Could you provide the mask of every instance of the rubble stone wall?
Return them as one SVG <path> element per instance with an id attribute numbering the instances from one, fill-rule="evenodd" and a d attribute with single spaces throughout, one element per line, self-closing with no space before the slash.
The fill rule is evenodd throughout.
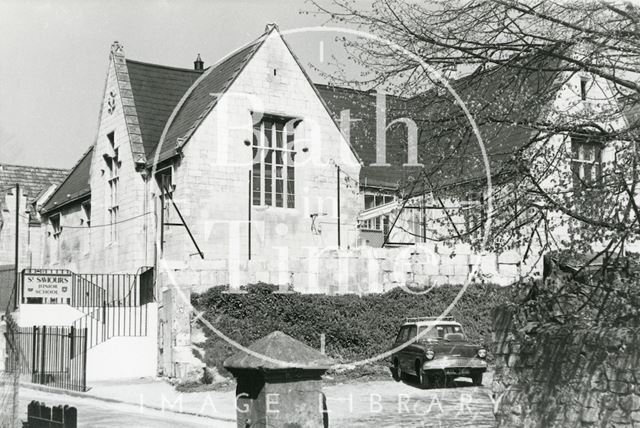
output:
<path id="1" fill-rule="evenodd" d="M 538 333 L 517 337 L 511 327 L 511 313 L 503 309 L 495 318 L 495 369 L 493 389 L 497 427 L 640 427 L 640 328 L 613 328 L 575 329 L 570 326 L 550 326 L 538 329 Z"/>

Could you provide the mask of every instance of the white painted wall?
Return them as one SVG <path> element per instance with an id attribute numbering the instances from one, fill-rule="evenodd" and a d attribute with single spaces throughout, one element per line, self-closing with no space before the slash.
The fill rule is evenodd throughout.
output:
<path id="1" fill-rule="evenodd" d="M 144 337 L 114 337 L 90 349 L 87 355 L 87 382 L 102 380 L 128 379 L 144 377 L 155 377 L 157 372 L 157 304 L 151 302 L 148 306 L 148 335 Z"/>
<path id="2" fill-rule="evenodd" d="M 26 327 L 46 325 L 47 326 L 71 326 L 74 321 L 84 316 L 84 313 L 71 306 L 64 304 L 21 304 L 18 311 L 15 314 L 17 322 L 20 327 Z"/>

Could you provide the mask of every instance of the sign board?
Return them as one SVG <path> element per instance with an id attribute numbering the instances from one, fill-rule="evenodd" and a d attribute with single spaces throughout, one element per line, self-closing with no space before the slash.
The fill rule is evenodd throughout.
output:
<path id="1" fill-rule="evenodd" d="M 23 278 L 23 297 L 30 298 L 71 298 L 72 294 L 72 274 L 29 273 L 25 272 Z"/>

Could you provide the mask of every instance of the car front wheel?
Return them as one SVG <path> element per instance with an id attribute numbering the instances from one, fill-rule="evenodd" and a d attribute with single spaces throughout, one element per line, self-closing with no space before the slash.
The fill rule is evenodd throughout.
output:
<path id="1" fill-rule="evenodd" d="M 431 384 L 428 373 L 424 372 L 419 365 L 416 368 L 416 373 L 417 379 L 419 386 L 425 389 L 430 388 Z"/>
<path id="2" fill-rule="evenodd" d="M 402 375 L 401 370 L 399 366 L 399 364 L 397 360 L 395 360 L 394 363 L 392 371 L 392 375 L 394 380 L 398 382 L 402 380 Z"/>

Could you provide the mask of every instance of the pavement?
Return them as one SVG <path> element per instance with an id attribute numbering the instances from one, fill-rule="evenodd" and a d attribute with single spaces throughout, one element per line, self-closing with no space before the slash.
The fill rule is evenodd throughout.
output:
<path id="1" fill-rule="evenodd" d="M 26 420 L 27 408 L 28 403 L 34 400 L 42 402 L 49 406 L 64 404 L 78 408 L 78 427 L 107 428 L 121 427 L 142 428 L 174 428 L 178 427 L 191 428 L 211 427 L 230 428 L 236 428 L 236 422 L 220 420 L 169 411 L 164 411 L 127 403 L 109 401 L 87 397 L 83 397 L 55 392 L 50 392 L 28 388 L 20 388 L 20 415 L 25 415 L 22 420 Z"/>
<path id="2" fill-rule="evenodd" d="M 79 427 L 123 426 L 138 427 L 197 427 L 202 426 L 235 427 L 235 390 L 180 393 L 166 382 L 155 379 L 134 379 L 126 381 L 96 382 L 87 393 L 68 391 L 28 384 L 23 384 L 20 392 L 21 404 L 26 415 L 26 404 L 32 399 L 43 401 L 48 405 L 67 404 L 78 407 Z M 461 379 L 453 388 L 421 390 L 410 383 L 400 383 L 389 380 L 344 383 L 324 387 L 331 427 L 345 427 L 362 428 L 374 426 L 378 428 L 393 427 L 493 427 L 495 423 L 492 411 L 493 406 L 490 387 L 492 373 L 486 373 L 483 387 L 475 387 Z"/>

